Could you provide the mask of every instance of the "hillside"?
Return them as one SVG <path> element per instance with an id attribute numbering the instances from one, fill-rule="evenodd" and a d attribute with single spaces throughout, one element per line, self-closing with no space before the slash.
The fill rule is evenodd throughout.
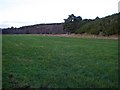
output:
<path id="1" fill-rule="evenodd" d="M 8 28 L 3 30 L 3 34 L 53 34 L 64 33 L 63 28 L 63 24 L 61 23 L 52 23 L 50 24 L 38 24 L 29 26 L 25 26 L 18 28 L 13 28 L 15 27 Z"/>
<path id="2" fill-rule="evenodd" d="M 87 34 L 103 35 L 113 35 L 118 34 L 119 28 L 120 28 L 119 23 L 120 17 L 120 13 L 118 13 L 116 14 L 110 15 L 102 18 L 96 17 L 96 18 L 92 20 L 93 19 L 86 19 L 80 20 L 82 19 L 76 19 L 77 17 L 72 14 L 66 19 L 65 20 L 64 29 L 67 29 L 65 30 L 71 33 L 82 34 L 86 33 Z M 67 20 L 67 23 L 66 21 Z"/>
<path id="3" fill-rule="evenodd" d="M 69 33 L 84 34 L 86 33 L 87 34 L 104 35 L 104 36 L 107 35 L 107 36 L 110 35 L 114 35 L 118 34 L 119 28 L 120 30 L 120 25 L 118 24 L 120 20 L 120 13 L 115 14 L 111 15 L 101 18 L 97 17 L 94 19 L 83 19 L 79 16 L 77 17 L 72 14 L 70 14 L 74 16 L 72 17 L 71 18 L 69 14 L 69 16 L 65 21 L 64 23 L 59 23 L 43 24 L 39 24 L 27 26 L 25 26 L 18 28 L 10 27 L 12 28 L 7 28 L 2 30 L 3 32 L 1 33 L 6 34 L 60 34 Z M 69 21 L 70 20 L 72 21 Z"/>

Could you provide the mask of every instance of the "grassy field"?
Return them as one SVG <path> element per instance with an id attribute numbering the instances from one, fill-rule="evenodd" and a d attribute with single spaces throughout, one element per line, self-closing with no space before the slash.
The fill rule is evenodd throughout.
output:
<path id="1" fill-rule="evenodd" d="M 55 88 L 95 88 L 93 87 L 101 88 L 118 87 L 118 42 L 117 40 L 107 39 L 97 39 L 91 38 L 93 39 L 81 38 L 64 37 L 50 36 L 28 35 L 3 35 L 2 58 L 3 58 L 2 65 L 2 71 L 3 77 L 2 85 L 3 83 L 3 88 L 10 88 L 25 87 L 38 88 L 42 87 Z"/>

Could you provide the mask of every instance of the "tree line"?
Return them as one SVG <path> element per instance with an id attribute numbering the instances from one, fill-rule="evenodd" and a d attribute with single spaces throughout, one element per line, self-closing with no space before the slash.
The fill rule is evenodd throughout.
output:
<path id="1" fill-rule="evenodd" d="M 116 14 L 111 15 L 101 18 L 97 17 L 94 19 L 82 19 L 82 17 L 80 16 L 76 16 L 73 14 L 69 15 L 67 19 L 64 19 L 64 23 L 60 23 L 44 24 L 39 24 L 27 26 L 25 26 L 18 28 L 11 27 L 11 28 L 2 29 L 2 33 L 5 34 L 63 34 L 68 33 L 68 34 L 72 33 L 79 34 L 88 34 L 101 35 L 105 36 L 114 35 L 118 35 L 120 32 L 120 23 L 119 25 L 120 19 L 120 13 L 116 13 Z"/>
<path id="2" fill-rule="evenodd" d="M 108 35 L 106 36 L 113 35 L 117 35 L 119 33 L 120 27 L 119 23 L 120 19 L 120 13 L 115 14 L 111 15 L 110 15 L 103 18 L 96 17 L 95 19 L 82 19 L 82 17 L 80 16 L 76 16 L 73 14 L 69 15 L 67 19 L 64 19 L 64 26 L 63 26 L 65 31 L 69 32 L 67 33 L 83 34 L 88 34 L 103 35 Z"/>

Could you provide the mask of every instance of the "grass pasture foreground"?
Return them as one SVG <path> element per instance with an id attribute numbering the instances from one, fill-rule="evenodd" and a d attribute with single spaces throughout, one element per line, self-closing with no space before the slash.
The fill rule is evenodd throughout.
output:
<path id="1" fill-rule="evenodd" d="M 3 35 L 2 38 L 3 42 L 2 43 L 2 72 L 3 78 L 2 76 L 3 81 L 2 82 L 3 88 L 14 88 L 25 87 L 38 88 L 42 87 L 55 88 L 95 88 L 107 88 L 111 87 L 116 88 L 118 87 L 118 40 L 106 39 L 83 38 L 67 37 L 48 36 L 30 35 Z"/>

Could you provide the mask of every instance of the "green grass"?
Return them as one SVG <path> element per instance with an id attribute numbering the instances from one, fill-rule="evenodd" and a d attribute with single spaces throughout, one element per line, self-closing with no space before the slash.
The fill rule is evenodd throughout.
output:
<path id="1" fill-rule="evenodd" d="M 98 39 L 77 38 L 67 37 L 48 36 L 28 35 L 3 35 L 2 58 L 3 58 L 2 63 L 3 72 L 3 77 L 2 85 L 3 83 L 3 88 L 13 88 L 29 86 L 32 88 L 46 87 L 51 88 L 68 88 L 66 87 L 73 88 L 95 88 L 93 87 L 100 88 L 113 88 L 118 87 L 118 40 Z"/>

